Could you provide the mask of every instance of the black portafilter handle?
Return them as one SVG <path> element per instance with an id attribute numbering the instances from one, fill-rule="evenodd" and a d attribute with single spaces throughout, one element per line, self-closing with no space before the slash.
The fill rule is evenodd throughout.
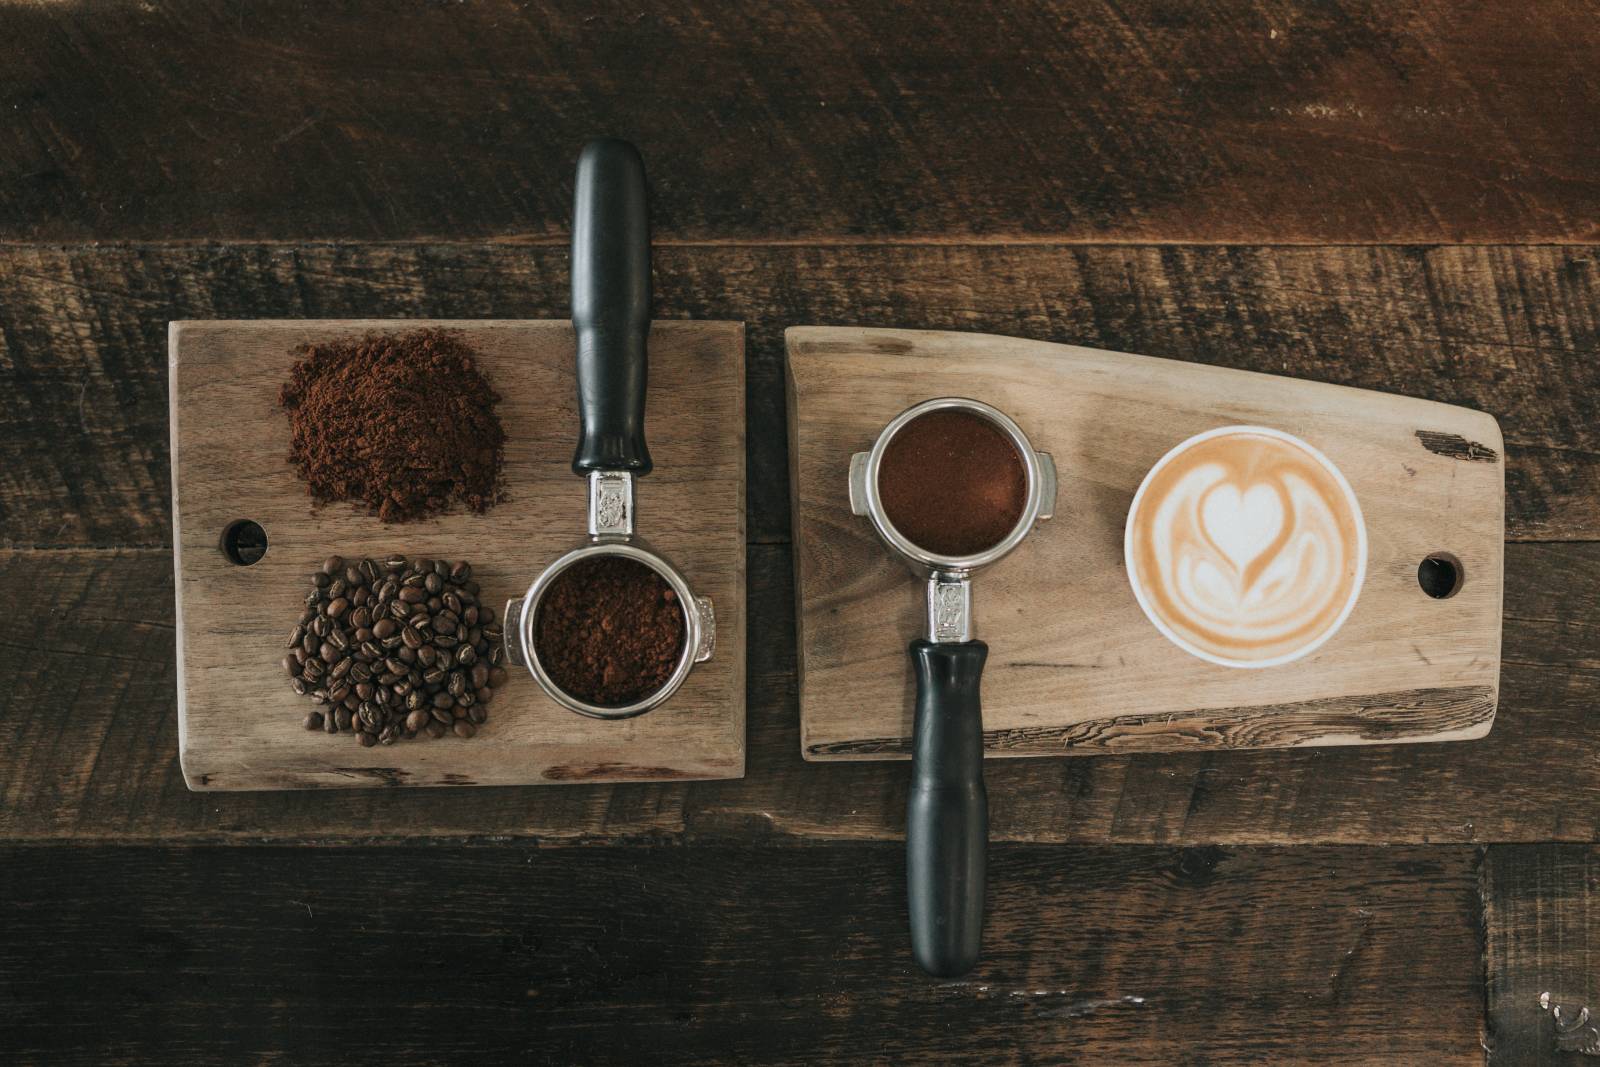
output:
<path id="1" fill-rule="evenodd" d="M 980 684 L 988 649 L 984 642 L 936 643 L 918 639 L 909 646 L 917 684 L 913 745 L 913 769 L 907 816 L 907 886 L 912 948 L 917 963 L 932 976 L 955 977 L 972 970 L 979 957 L 984 917 L 988 815 L 982 768 L 983 748 Z"/>
<path id="2" fill-rule="evenodd" d="M 572 319 L 577 335 L 576 361 L 580 436 L 571 468 L 580 476 L 592 471 L 630 471 L 641 477 L 653 467 L 643 432 L 648 368 L 646 346 L 651 316 L 650 238 L 644 167 L 635 146 L 617 139 L 597 139 L 586 144 L 577 163 L 571 260 Z"/>

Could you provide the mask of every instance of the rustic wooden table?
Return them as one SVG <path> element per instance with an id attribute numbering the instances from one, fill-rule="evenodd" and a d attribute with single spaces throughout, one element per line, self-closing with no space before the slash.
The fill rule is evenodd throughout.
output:
<path id="1" fill-rule="evenodd" d="M 0 1 L 0 570 L 6 617 L 0 755 L 0 1059 L 13 1063 L 407 1062 L 1564 1063 L 1538 996 L 1600 1007 L 1600 750 L 1591 719 L 1600 688 L 1600 185 L 1599 23 L 1582 3 L 985 3 L 640 5 L 279 3 L 225 8 L 199 0 L 54 5 Z M 1508 448 L 1504 702 L 1487 740 L 1443 745 L 994 762 L 988 770 L 995 830 L 985 962 L 964 981 L 930 981 L 910 965 L 902 916 L 904 766 L 800 762 L 780 336 L 797 322 L 982 330 L 1308 377 L 1478 407 L 1500 418 Z M 165 323 L 181 318 L 564 316 L 572 162 L 582 140 L 603 131 L 636 141 L 652 170 L 657 315 L 748 322 L 749 761 L 744 781 L 684 785 L 224 795 L 189 794 L 177 769 Z"/>

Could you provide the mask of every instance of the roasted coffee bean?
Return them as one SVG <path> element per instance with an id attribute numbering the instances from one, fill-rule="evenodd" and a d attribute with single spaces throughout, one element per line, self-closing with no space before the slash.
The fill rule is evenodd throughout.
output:
<path id="1" fill-rule="evenodd" d="M 434 596 L 425 601 L 425 606 L 430 613 L 438 613 L 442 608 L 442 602 L 439 597 Z"/>
<path id="2" fill-rule="evenodd" d="M 350 640 L 348 636 L 341 628 L 332 627 L 327 635 L 327 642 L 332 645 L 341 652 L 348 650 L 350 646 Z"/>
<path id="3" fill-rule="evenodd" d="M 424 695 L 420 690 L 413 689 L 406 694 L 405 706 L 409 709 L 414 710 L 423 706 L 427 701 Z"/>
<path id="4" fill-rule="evenodd" d="M 309 688 L 304 680 L 298 677 L 291 680 L 291 687 L 296 694 L 303 696 L 309 692 Z"/>
<path id="5" fill-rule="evenodd" d="M 325 637 L 328 629 L 329 621 L 325 616 L 320 615 L 314 619 L 308 628 L 311 633 L 320 639 Z"/>
<path id="6" fill-rule="evenodd" d="M 425 576 L 420 573 L 413 572 L 405 576 L 401 582 L 402 588 L 421 588 L 425 586 Z"/>
<path id="7" fill-rule="evenodd" d="M 332 600 L 328 606 L 327 611 L 329 616 L 335 618 L 342 616 L 349 606 L 348 600 L 343 597 Z"/>
<path id="8" fill-rule="evenodd" d="M 344 706 L 354 711 L 359 705 L 359 697 L 352 691 L 343 701 Z"/>
<path id="9" fill-rule="evenodd" d="M 379 735 L 379 742 L 385 745 L 392 745 L 395 741 L 399 739 L 400 731 L 396 725 L 392 724 L 383 728 Z"/>
<path id="10" fill-rule="evenodd" d="M 433 720 L 447 727 L 452 722 L 454 717 L 449 709 L 430 707 L 428 712 Z"/>
<path id="11" fill-rule="evenodd" d="M 369 610 L 364 607 L 357 607 L 351 614 L 349 621 L 350 625 L 357 630 L 370 627 L 371 623 L 371 615 Z"/>
<path id="12" fill-rule="evenodd" d="M 347 730 L 351 728 L 354 718 L 351 708 L 341 706 L 334 711 L 335 719 L 337 724 L 341 730 Z"/>
<path id="13" fill-rule="evenodd" d="M 443 578 L 434 573 L 429 573 L 426 577 L 424 584 L 427 591 L 430 595 L 436 595 L 440 594 L 444 586 Z"/>
<path id="14" fill-rule="evenodd" d="M 475 705 L 468 708 L 468 721 L 477 724 L 481 724 L 487 720 L 487 711 L 480 705 Z"/>
<path id="15" fill-rule="evenodd" d="M 490 685 L 499 690 L 505 684 L 508 679 L 508 675 L 504 668 L 497 667 L 491 670 L 490 677 Z"/>
<path id="16" fill-rule="evenodd" d="M 356 692 L 360 699 L 364 701 L 372 699 L 374 691 L 374 686 L 369 682 L 364 681 L 359 683 L 355 686 Z"/>
<path id="17" fill-rule="evenodd" d="M 479 705 L 484 705 L 491 702 L 495 694 L 495 690 L 489 686 L 480 686 L 475 691 L 476 700 Z"/>
<path id="18" fill-rule="evenodd" d="M 337 734 L 339 731 L 335 715 L 324 715 L 324 731 L 329 734 Z"/>
<path id="19" fill-rule="evenodd" d="M 473 645 L 468 644 L 459 648 L 456 653 L 455 660 L 457 666 L 462 667 L 471 667 L 477 660 L 477 653 Z"/>
<path id="20" fill-rule="evenodd" d="M 441 649 L 451 649 L 455 647 L 459 644 L 459 639 L 450 634 L 435 634 L 431 641 L 435 646 Z"/>
<path id="21" fill-rule="evenodd" d="M 381 572 L 376 562 L 369 558 L 363 560 L 359 566 L 362 574 L 368 583 L 375 583 Z"/>
<path id="22" fill-rule="evenodd" d="M 451 696 L 459 699 L 466 690 L 466 680 L 464 674 L 459 671 L 451 671 L 448 676 L 446 688 Z"/>
<path id="23" fill-rule="evenodd" d="M 480 661 L 470 665 L 469 679 L 474 689 L 480 690 L 488 685 L 490 669 L 487 663 Z"/>
<path id="24" fill-rule="evenodd" d="M 404 570 L 407 564 L 407 557 L 400 554 L 395 554 L 386 558 L 383 564 L 386 569 L 392 573 Z"/>
<path id="25" fill-rule="evenodd" d="M 483 637 L 492 643 L 497 643 L 501 641 L 503 632 L 500 626 L 493 624 L 483 624 L 480 631 Z"/>
<path id="26" fill-rule="evenodd" d="M 357 646 L 374 639 L 374 631 L 368 628 L 356 628 L 351 638 Z"/>
<path id="27" fill-rule="evenodd" d="M 447 649 L 438 649 L 434 666 L 446 671 L 452 670 L 455 665 L 455 658 L 453 653 Z"/>
<path id="28" fill-rule="evenodd" d="M 350 672 L 350 678 L 356 682 L 365 682 L 369 680 L 371 676 L 371 670 L 368 664 L 358 659 L 355 663 Z"/>
<path id="29" fill-rule="evenodd" d="M 431 635 L 433 628 L 433 621 L 431 616 L 427 614 L 423 614 L 419 616 L 414 616 L 408 620 L 408 625 L 425 635 Z"/>
<path id="30" fill-rule="evenodd" d="M 431 645 L 423 645 L 417 649 L 417 656 L 418 662 L 426 668 L 434 665 L 438 658 L 439 654 L 439 650 Z"/>
<path id="31" fill-rule="evenodd" d="M 458 619 L 452 612 L 443 611 L 434 617 L 433 628 L 438 633 L 453 634 L 457 631 Z"/>
<path id="32" fill-rule="evenodd" d="M 325 704 L 329 702 L 329 696 L 328 691 L 324 688 L 317 688 L 309 694 L 316 704 Z"/>
<path id="33" fill-rule="evenodd" d="M 393 619 L 385 618 L 377 621 L 372 627 L 373 634 L 380 639 L 390 637 L 398 631 L 400 624 Z"/>
<path id="34" fill-rule="evenodd" d="M 469 721 L 464 719 L 455 721 L 453 727 L 454 733 L 458 736 L 464 738 L 470 738 L 474 736 L 476 732 L 475 726 Z"/>
<path id="35" fill-rule="evenodd" d="M 426 594 L 424 590 L 418 587 L 407 587 L 401 589 L 398 594 L 399 599 L 409 604 L 413 604 L 418 603 L 426 599 Z"/>
<path id="36" fill-rule="evenodd" d="M 320 647 L 319 654 L 323 662 L 330 665 L 338 660 L 341 654 L 340 650 L 331 643 L 325 641 Z"/>
<path id="37" fill-rule="evenodd" d="M 470 628 L 478 625 L 480 617 L 480 608 L 476 605 L 469 605 L 461 613 L 462 621 L 466 623 Z"/>
<path id="38" fill-rule="evenodd" d="M 404 645 L 414 651 L 420 648 L 424 643 L 422 633 L 413 626 L 408 625 L 404 629 L 401 634 Z"/>
<path id="39" fill-rule="evenodd" d="M 469 564 L 465 561 L 458 561 L 451 568 L 449 575 L 450 579 L 459 584 L 467 582 L 470 578 L 472 570 Z"/>
<path id="40" fill-rule="evenodd" d="M 311 711 L 306 714 L 303 721 L 303 725 L 306 730 L 314 731 L 323 729 L 324 717 L 323 713 L 319 711 Z"/>
<path id="41" fill-rule="evenodd" d="M 298 647 L 290 654 L 295 661 L 297 666 L 304 664 L 309 655 L 303 647 Z"/>
<path id="42" fill-rule="evenodd" d="M 421 558 L 413 561 L 411 569 L 414 573 L 425 574 L 429 573 L 434 570 L 435 561 L 428 558 Z"/>
<path id="43" fill-rule="evenodd" d="M 389 602 L 388 613 L 394 620 L 404 621 L 410 616 L 411 612 L 410 605 L 398 599 Z"/>
<path id="44" fill-rule="evenodd" d="M 343 576 L 350 587 L 356 587 L 370 580 L 363 569 L 361 564 L 348 564 L 343 572 Z"/>
<path id="45" fill-rule="evenodd" d="M 302 612 L 299 619 L 299 625 L 303 626 L 308 625 L 317 615 L 317 610 L 313 607 L 307 607 Z"/>
<path id="46" fill-rule="evenodd" d="M 282 667 L 288 676 L 293 677 L 297 676 L 299 672 L 299 662 L 291 655 L 287 655 L 280 661 Z"/>
<path id="47" fill-rule="evenodd" d="M 414 732 L 423 729 L 430 720 L 430 716 L 428 712 L 418 709 L 409 713 L 405 721 L 408 729 Z"/>
<path id="48" fill-rule="evenodd" d="M 330 689 L 329 697 L 331 703 L 343 703 L 352 691 L 348 684 L 340 684 Z"/>
<path id="49" fill-rule="evenodd" d="M 455 696 L 456 701 L 458 706 L 467 707 L 471 707 L 476 701 L 474 691 L 469 688 L 464 688 L 460 694 Z"/>
<path id="50" fill-rule="evenodd" d="M 489 656 L 489 661 L 493 666 L 498 667 L 503 663 L 506 653 L 504 646 L 500 644 L 495 644 L 490 647 Z"/>
<path id="51" fill-rule="evenodd" d="M 369 641 L 362 644 L 359 649 L 360 655 L 369 663 L 376 661 L 382 658 L 382 650 L 378 644 L 374 641 Z"/>
<path id="52" fill-rule="evenodd" d="M 449 730 L 448 726 L 436 721 L 432 721 L 427 725 L 426 732 L 431 738 L 436 739 L 443 737 Z"/>
<path id="53" fill-rule="evenodd" d="M 452 707 L 455 702 L 453 696 L 446 692 L 435 693 L 431 701 L 435 707 L 445 709 Z"/>
<path id="54" fill-rule="evenodd" d="M 403 641 L 400 635 L 397 634 L 382 641 L 381 646 L 386 652 L 391 653 L 403 647 Z"/>
<path id="55" fill-rule="evenodd" d="M 315 609 L 320 605 L 322 597 L 320 590 L 313 590 L 305 599 L 304 603 L 308 608 Z"/>
<path id="56" fill-rule="evenodd" d="M 383 665 L 388 673 L 403 676 L 408 669 L 405 664 L 391 656 L 385 659 Z"/>
<path id="57" fill-rule="evenodd" d="M 362 747 L 373 747 L 377 742 L 376 737 L 371 733 L 364 731 L 357 732 L 357 740 Z"/>
<path id="58" fill-rule="evenodd" d="M 327 595 L 330 601 L 344 598 L 349 588 L 348 584 L 341 578 L 332 581 L 327 590 Z"/>
<path id="59" fill-rule="evenodd" d="M 493 608 L 487 605 L 480 605 L 480 615 L 479 620 L 480 624 L 487 628 L 496 622 L 496 614 Z"/>
<path id="60" fill-rule="evenodd" d="M 297 625 L 291 632 L 289 639 L 285 647 L 292 649 L 300 645 L 303 641 L 306 634 L 306 629 L 304 625 Z"/>
<path id="61" fill-rule="evenodd" d="M 465 609 L 460 598 L 454 591 L 450 591 L 443 594 L 441 598 L 442 604 L 445 609 L 458 615 Z"/>
<path id="62" fill-rule="evenodd" d="M 393 686 L 402 676 L 391 672 L 387 672 L 379 676 L 378 681 L 380 684 L 380 692 L 387 692 L 388 688 Z"/>
<path id="63" fill-rule="evenodd" d="M 354 589 L 350 596 L 352 605 L 359 607 L 367 605 L 371 596 L 371 592 L 365 585 Z"/>
<path id="64" fill-rule="evenodd" d="M 313 575 L 313 586 L 318 589 L 326 589 L 330 584 L 330 579 L 327 574 L 319 572 Z"/>
<path id="65" fill-rule="evenodd" d="M 336 662 L 329 673 L 329 676 L 334 679 L 344 679 L 349 673 L 354 664 L 352 659 L 345 657 Z"/>
<path id="66" fill-rule="evenodd" d="M 331 576 L 341 571 L 345 566 L 345 561 L 341 556 L 335 555 L 330 555 L 324 562 L 322 566 L 322 572 L 324 575 Z"/>
<path id="67" fill-rule="evenodd" d="M 446 676 L 446 670 L 440 667 L 436 666 L 424 672 L 423 677 L 425 683 L 429 685 L 437 685 L 442 684 Z"/>
<path id="68" fill-rule="evenodd" d="M 386 722 L 387 718 L 383 708 L 375 703 L 368 701 L 362 703 L 359 707 L 357 716 L 363 728 L 374 731 L 380 728 Z"/>
<path id="69" fill-rule="evenodd" d="M 398 593 L 400 587 L 399 582 L 392 578 L 389 578 L 376 586 L 378 596 L 380 600 L 385 601 L 392 600 Z"/>
<path id="70" fill-rule="evenodd" d="M 311 680 L 319 679 L 325 675 L 327 668 L 321 659 L 309 656 L 302 666 L 302 677 Z"/>

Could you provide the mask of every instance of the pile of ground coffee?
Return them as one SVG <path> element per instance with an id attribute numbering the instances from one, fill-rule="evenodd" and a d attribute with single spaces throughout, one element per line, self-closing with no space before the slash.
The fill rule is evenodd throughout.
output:
<path id="1" fill-rule="evenodd" d="M 981 552 L 1000 542 L 1014 529 L 1022 515 L 1027 499 L 1026 468 L 1012 440 L 990 421 L 967 411 L 941 408 L 918 416 L 897 431 L 885 450 L 878 471 L 878 492 L 888 519 L 901 534 L 922 549 L 944 556 L 967 556 Z"/>
<path id="2" fill-rule="evenodd" d="M 335 734 L 352 731 L 363 747 L 421 736 L 442 737 L 447 732 L 471 738 L 488 717 L 488 704 L 509 679 L 502 665 L 505 653 L 493 608 L 478 602 L 479 588 L 467 563 L 394 556 L 382 560 L 329 557 L 314 575 L 299 623 L 290 632 L 282 665 L 295 692 L 309 697 L 322 707 L 305 715 L 304 728 Z"/>
<path id="3" fill-rule="evenodd" d="M 637 701 L 660 689 L 669 680 L 683 651 L 687 631 L 683 609 L 671 585 L 653 569 L 631 558 L 602 554 L 581 560 L 559 573 L 541 599 L 535 623 L 535 644 L 541 666 L 561 690 L 585 702 L 602 706 L 623 706 Z"/>
<path id="4" fill-rule="evenodd" d="M 316 503 L 351 501 L 363 504 L 386 523 L 404 522 L 448 510 L 456 502 L 478 513 L 502 498 L 500 482 L 505 434 L 493 407 L 499 399 L 478 368 L 475 353 L 459 335 L 440 330 L 421 330 L 399 335 L 377 335 L 301 346 L 289 380 L 280 390 L 279 403 L 289 413 L 292 435 L 290 458 Z"/>

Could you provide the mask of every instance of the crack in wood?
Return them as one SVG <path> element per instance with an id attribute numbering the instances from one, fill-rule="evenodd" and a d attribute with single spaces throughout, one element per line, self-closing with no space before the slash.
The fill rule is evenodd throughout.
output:
<path id="1" fill-rule="evenodd" d="M 1449 458 L 1470 462 L 1478 462 L 1497 463 L 1500 455 L 1495 449 L 1474 441 L 1470 441 L 1458 434 L 1424 430 L 1416 430 L 1415 435 L 1424 447 L 1431 452 Z"/>

